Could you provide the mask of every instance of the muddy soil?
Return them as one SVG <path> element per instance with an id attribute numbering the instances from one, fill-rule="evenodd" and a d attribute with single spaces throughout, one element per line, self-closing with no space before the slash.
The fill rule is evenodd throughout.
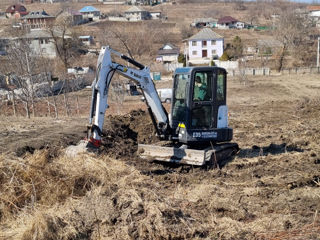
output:
<path id="1" fill-rule="evenodd" d="M 137 143 L 152 143 L 157 141 L 150 118 L 147 113 L 141 110 L 127 112 L 120 116 L 112 115 L 106 118 L 103 140 L 104 144 L 96 158 L 106 155 L 135 169 L 148 180 L 140 183 L 141 188 L 148 188 L 148 184 L 155 189 L 158 197 L 153 204 L 169 200 L 171 210 L 162 210 L 162 217 L 167 220 L 166 224 L 181 227 L 185 221 L 199 227 L 198 234 L 194 231 L 185 237 L 191 239 L 195 238 L 204 239 L 320 239 L 320 165 L 320 94 L 318 76 L 306 75 L 302 83 L 299 76 L 252 78 L 247 81 L 245 85 L 236 79 L 229 80 L 229 93 L 230 124 L 234 129 L 234 141 L 238 143 L 241 149 L 237 156 L 215 169 L 197 168 L 190 166 L 177 166 L 147 162 L 136 156 Z M 36 149 L 47 148 L 57 150 L 72 144 L 85 137 L 85 129 L 86 119 L 67 119 L 58 121 L 38 119 L 30 121 L 23 119 L 2 118 L 0 152 L 14 152 L 20 156 L 27 152 L 32 152 Z M 138 233 L 130 227 L 127 234 L 132 239 L 137 239 Z M 114 226 L 121 224 L 121 216 L 114 218 Z M 184 239 L 178 230 L 177 239 Z M 120 191 L 117 186 L 114 193 Z M 95 226 L 90 231 L 97 231 Z M 124 212 L 118 209 L 120 215 Z M 131 210 L 137 212 L 137 208 Z"/>

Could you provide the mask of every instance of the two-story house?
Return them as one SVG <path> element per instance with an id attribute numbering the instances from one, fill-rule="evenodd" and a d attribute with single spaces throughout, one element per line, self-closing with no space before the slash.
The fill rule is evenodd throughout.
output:
<path id="1" fill-rule="evenodd" d="M 29 32 L 15 40 L 16 41 L 20 41 L 25 43 L 23 44 L 27 44 L 30 49 L 32 55 L 40 57 L 39 56 L 47 58 L 55 58 L 57 55 L 56 44 L 55 46 L 54 38 L 60 38 L 64 37 L 64 39 L 68 39 L 72 38 L 68 35 L 64 35 L 60 32 L 56 31 L 51 32 L 51 31 L 43 29 L 33 29 L 29 31 Z"/>
<path id="2" fill-rule="evenodd" d="M 134 6 L 132 7 L 126 11 L 125 12 L 125 17 L 130 21 L 136 21 L 147 20 L 151 18 L 151 16 L 149 12 L 145 10 L 138 8 L 140 7 Z"/>
<path id="3" fill-rule="evenodd" d="M 21 40 L 25 39 L 28 44 L 31 51 L 32 55 L 36 56 L 40 56 L 48 58 L 54 58 L 57 56 L 56 49 L 53 39 L 52 34 L 47 30 L 38 29 L 34 29 L 22 36 Z M 54 31 L 53 35 L 57 36 L 62 35 Z"/>
<path id="4" fill-rule="evenodd" d="M 86 6 L 82 8 L 79 12 L 83 15 L 83 19 L 90 21 L 98 21 L 100 19 L 101 11 L 96 8 L 92 6 Z"/>
<path id="5" fill-rule="evenodd" d="M 187 46 L 186 51 L 187 56 L 188 54 L 188 62 L 195 64 L 207 64 L 211 62 L 211 60 L 216 59 L 222 56 L 223 52 L 224 44 L 224 38 L 220 35 L 216 33 L 209 28 L 204 28 L 196 34 L 185 40 Z"/>
<path id="6" fill-rule="evenodd" d="M 46 28 L 55 21 L 55 16 L 52 16 L 43 10 L 41 11 L 34 11 L 30 12 L 25 16 L 21 18 L 22 22 L 24 28 L 31 29 L 35 29 Z"/>

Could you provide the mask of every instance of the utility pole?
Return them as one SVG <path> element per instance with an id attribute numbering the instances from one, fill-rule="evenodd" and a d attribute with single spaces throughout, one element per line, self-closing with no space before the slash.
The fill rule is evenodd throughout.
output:
<path id="1" fill-rule="evenodd" d="M 319 63 L 319 59 L 320 45 L 320 37 L 318 37 L 317 53 L 317 67 L 320 67 Z"/>

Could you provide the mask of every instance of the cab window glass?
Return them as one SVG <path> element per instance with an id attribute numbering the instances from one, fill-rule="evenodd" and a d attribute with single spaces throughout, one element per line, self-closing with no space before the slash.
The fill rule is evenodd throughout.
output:
<path id="1" fill-rule="evenodd" d="M 224 101 L 225 99 L 225 74 L 221 72 L 219 72 L 217 78 L 217 92 L 216 97 L 217 95 L 217 101 Z"/>
<path id="2" fill-rule="evenodd" d="M 212 98 L 211 86 L 212 82 L 212 74 L 207 72 L 197 72 L 195 75 L 194 85 L 193 100 L 194 101 L 210 101 Z"/>
<path id="3" fill-rule="evenodd" d="M 186 92 L 188 79 L 188 75 L 184 74 L 177 74 L 175 78 L 174 94 L 173 105 L 173 110 L 172 114 L 173 119 L 180 121 L 183 121 L 185 117 L 186 105 Z"/>

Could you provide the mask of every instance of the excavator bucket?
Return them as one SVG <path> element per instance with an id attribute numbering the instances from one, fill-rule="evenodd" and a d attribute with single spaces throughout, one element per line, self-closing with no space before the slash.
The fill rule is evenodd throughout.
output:
<path id="1" fill-rule="evenodd" d="M 238 144 L 234 143 L 223 143 L 225 144 L 214 145 L 201 150 L 195 149 L 188 149 L 181 147 L 172 147 L 152 145 L 140 144 L 138 146 L 138 150 L 139 156 L 145 159 L 165 162 L 169 162 L 189 165 L 202 166 L 208 164 L 212 164 L 217 165 L 221 161 L 237 153 L 239 150 Z"/>

